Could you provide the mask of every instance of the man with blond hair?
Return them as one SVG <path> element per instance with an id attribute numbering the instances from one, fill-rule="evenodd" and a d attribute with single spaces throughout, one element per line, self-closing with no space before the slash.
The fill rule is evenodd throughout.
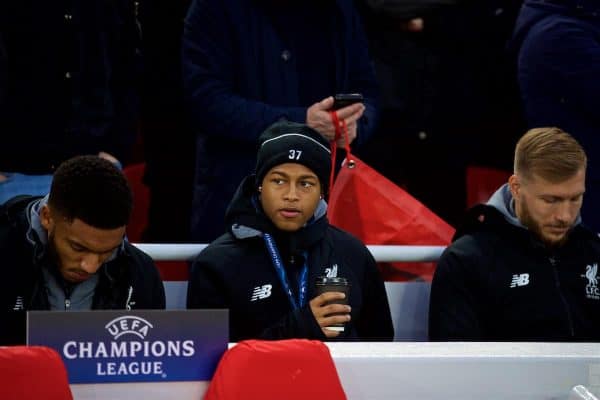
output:
<path id="1" fill-rule="evenodd" d="M 465 223 L 457 232 L 453 242 L 441 256 L 432 284 L 429 319 L 429 335 L 432 340 L 518 341 L 594 341 L 600 339 L 600 289 L 597 282 L 600 259 L 600 241 L 598 236 L 584 226 L 580 213 L 584 196 L 587 159 L 584 149 L 572 136 L 557 128 L 536 128 L 526 133 L 517 143 L 514 160 L 514 173 L 505 185 L 501 186 L 485 205 L 479 205 L 470 210 Z"/>

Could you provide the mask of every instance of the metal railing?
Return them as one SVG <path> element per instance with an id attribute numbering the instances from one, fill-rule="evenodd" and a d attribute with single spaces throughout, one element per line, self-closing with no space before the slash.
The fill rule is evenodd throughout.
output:
<path id="1" fill-rule="evenodd" d="M 437 261 L 446 246 L 419 246 L 397 245 L 367 245 L 367 247 L 377 262 L 428 262 Z M 156 261 L 180 261 L 191 260 L 203 249 L 208 245 L 204 244 L 164 244 L 134 243 L 134 245 L 149 255 Z"/>

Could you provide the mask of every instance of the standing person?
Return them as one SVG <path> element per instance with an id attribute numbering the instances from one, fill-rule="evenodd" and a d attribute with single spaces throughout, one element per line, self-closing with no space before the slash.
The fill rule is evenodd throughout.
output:
<path id="1" fill-rule="evenodd" d="M 453 242 L 441 256 L 432 282 L 429 318 L 429 335 L 432 340 L 518 341 L 600 341 L 600 290 L 598 286 L 598 265 L 600 261 L 600 238 L 582 224 L 580 211 L 584 197 L 587 158 L 583 148 L 572 136 L 557 128 L 539 128 L 530 130 L 517 143 L 514 160 L 514 174 L 490 199 L 486 205 L 480 205 L 471 210 L 463 227 L 457 233 Z"/>
<path id="2" fill-rule="evenodd" d="M 194 140 L 184 108 L 181 62 L 181 47 L 183 23 L 190 1 L 186 0 L 167 1 L 161 0 L 142 0 L 139 7 L 139 19 L 142 27 L 143 81 L 141 93 L 141 118 L 140 131 L 143 139 L 145 170 L 143 182 L 149 187 L 149 201 L 148 224 L 142 236 L 143 242 L 189 242 L 192 184 L 194 172 Z"/>
<path id="3" fill-rule="evenodd" d="M 0 113 L 0 131 L 2 138 L 0 149 L 0 204 L 18 194 L 42 195 L 48 193 L 53 172 L 60 163 L 76 155 L 90 154 L 99 155 L 116 164 L 125 164 L 128 160 L 136 133 L 136 116 L 137 104 L 135 71 L 138 34 L 133 0 L 76 0 L 64 2 L 34 0 L 30 1 L 4 1 L 0 3 L 0 41 L 3 41 L 6 69 L 0 69 L 0 86 L 3 80 L 7 85 Z"/>
<path id="4" fill-rule="evenodd" d="M 49 194 L 44 197 L 18 196 L 7 201 L 0 209 L 0 249 L 3 277 L 0 290 L 0 307 L 2 312 L 36 310 L 146 309 L 163 309 L 165 305 L 164 288 L 157 270 L 150 257 L 124 240 L 126 226 L 132 210 L 132 194 L 124 176 L 112 163 L 97 156 L 79 156 L 62 163 L 56 171 Z M 3 322 L 0 342 L 10 341 L 11 324 Z M 21 326 L 11 326 L 18 331 Z"/>
<path id="5" fill-rule="evenodd" d="M 541 126 L 558 126 L 572 134 L 591 155 L 587 172 L 586 199 L 582 211 L 582 215 L 587 225 L 596 232 L 600 232 L 600 214 L 597 210 L 597 206 L 600 202 L 600 161 L 592 156 L 600 152 L 600 114 L 598 110 L 600 102 L 600 3 L 596 0 L 526 0 L 518 18 L 513 40 L 518 56 L 518 78 L 528 124 L 532 127 Z"/>
<path id="6" fill-rule="evenodd" d="M 183 43 L 183 75 L 187 106 L 196 135 L 196 162 L 191 224 L 192 240 L 204 242 L 211 241 L 224 232 L 225 209 L 242 178 L 252 171 L 258 136 L 269 126 L 282 119 L 307 124 L 331 142 L 335 137 L 335 130 L 328 111 L 333 105 L 332 94 L 358 92 L 364 96 L 364 102 L 338 109 L 338 116 L 347 123 L 350 140 L 359 146 L 368 140 L 375 126 L 377 88 L 360 19 L 351 0 L 322 1 L 318 0 L 196 0 L 192 4 L 185 21 Z"/>
<path id="7" fill-rule="evenodd" d="M 467 206 L 467 167 L 476 165 L 510 170 L 514 145 L 525 128 L 519 105 L 519 95 L 515 73 L 506 50 L 518 11 L 519 0 L 359 0 L 378 80 L 381 89 L 381 118 L 375 133 L 360 155 L 364 161 L 415 197 L 448 223 L 456 227 L 464 216 Z"/>
<path id="8" fill-rule="evenodd" d="M 259 137 L 260 147 L 257 157 L 255 175 L 250 175 L 243 180 L 228 209 L 226 216 L 228 231 L 202 251 L 192 265 L 187 302 L 188 308 L 228 308 L 230 313 L 230 341 L 252 338 L 274 339 L 297 338 L 358 340 L 392 340 L 393 328 L 384 285 L 373 258 L 365 246 L 355 238 L 329 224 L 326 215 L 327 204 L 322 198 L 326 194 L 331 164 L 328 143 L 316 131 L 305 125 L 287 122 L 273 124 Z M 317 296 L 315 292 L 315 282 L 319 276 L 346 278 L 350 285 L 348 305 L 327 303 L 344 298 L 341 292 L 327 292 Z M 329 329 L 330 324 L 346 324 L 343 333 Z"/>

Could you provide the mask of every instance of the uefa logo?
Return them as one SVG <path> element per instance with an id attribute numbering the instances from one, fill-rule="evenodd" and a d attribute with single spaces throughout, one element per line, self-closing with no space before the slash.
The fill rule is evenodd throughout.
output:
<path id="1" fill-rule="evenodd" d="M 108 323 L 107 323 L 105 327 L 115 340 L 121 337 L 121 336 L 130 334 L 138 337 L 141 339 L 145 339 L 148 333 L 149 329 L 153 328 L 152 324 L 143 318 L 136 316 L 122 316 L 114 319 Z"/>

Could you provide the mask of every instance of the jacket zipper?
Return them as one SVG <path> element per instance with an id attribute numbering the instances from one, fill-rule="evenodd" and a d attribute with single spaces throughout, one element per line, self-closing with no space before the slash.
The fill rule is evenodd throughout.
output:
<path id="1" fill-rule="evenodd" d="M 553 270 L 555 285 L 557 289 L 562 303 L 565 309 L 566 313 L 571 337 L 574 337 L 575 335 L 572 317 L 568 304 L 563 294 L 559 279 L 558 272 L 556 265 L 557 265 L 557 260 L 553 257 L 549 257 L 549 261 L 552 266 Z"/>
<path id="2" fill-rule="evenodd" d="M 71 304 L 71 302 L 69 298 L 66 298 L 64 302 L 65 310 L 70 310 Z"/>

